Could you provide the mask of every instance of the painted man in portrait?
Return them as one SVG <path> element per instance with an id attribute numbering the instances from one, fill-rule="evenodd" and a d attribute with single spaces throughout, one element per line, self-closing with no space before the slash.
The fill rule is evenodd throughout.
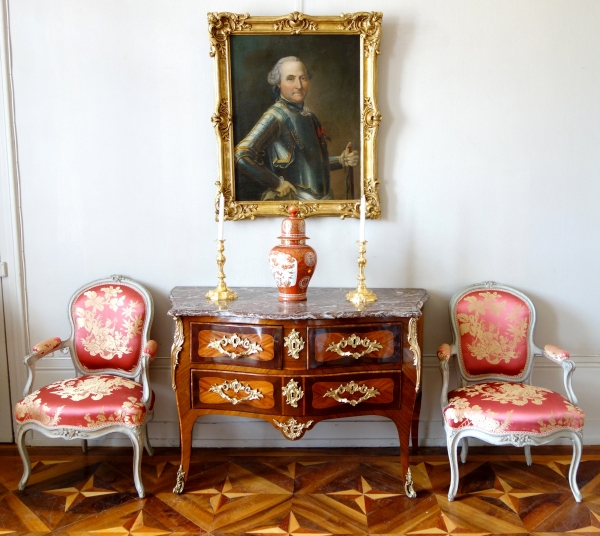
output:
<path id="1" fill-rule="evenodd" d="M 268 76 L 268 82 L 272 86 L 275 102 L 265 113 L 235 149 L 235 168 L 240 181 L 250 180 L 258 184 L 263 192 L 261 200 L 329 200 L 334 198 L 330 182 L 330 172 L 356 166 L 359 160 L 357 151 L 352 151 L 350 142 L 340 156 L 329 157 L 325 131 L 315 114 L 304 104 L 308 92 L 310 75 L 304 64 L 298 57 L 290 56 L 279 59 Z"/>

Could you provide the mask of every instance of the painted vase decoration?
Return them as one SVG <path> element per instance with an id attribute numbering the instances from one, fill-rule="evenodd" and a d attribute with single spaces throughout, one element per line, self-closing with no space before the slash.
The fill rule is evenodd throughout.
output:
<path id="1" fill-rule="evenodd" d="M 279 300 L 284 302 L 291 301 L 306 301 L 306 293 L 308 285 L 316 267 L 317 257 L 314 249 L 306 244 L 305 221 L 302 217 L 298 217 L 298 208 L 292 205 L 288 210 L 290 216 L 282 221 L 280 238 L 281 243 L 272 248 L 269 255 L 269 265 L 279 291 Z"/>

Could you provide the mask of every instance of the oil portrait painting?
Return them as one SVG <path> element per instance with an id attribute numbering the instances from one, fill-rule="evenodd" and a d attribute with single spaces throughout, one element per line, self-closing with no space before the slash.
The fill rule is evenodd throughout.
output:
<path id="1" fill-rule="evenodd" d="M 284 214 L 290 205 L 296 205 L 303 216 L 326 215 L 357 217 L 360 196 L 367 197 L 368 217 L 379 217 L 378 180 L 376 174 L 376 139 L 380 116 L 376 106 L 376 59 L 379 43 L 381 15 L 377 13 L 358 13 L 336 17 L 310 17 L 295 13 L 283 18 L 211 13 L 209 17 L 209 29 L 217 76 L 217 110 L 213 118 L 220 150 L 220 174 L 218 194 L 225 194 L 227 219 L 241 219 Z"/>

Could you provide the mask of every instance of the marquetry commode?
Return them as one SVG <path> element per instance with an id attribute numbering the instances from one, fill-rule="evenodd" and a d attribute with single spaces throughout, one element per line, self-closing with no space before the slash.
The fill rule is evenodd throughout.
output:
<path id="1" fill-rule="evenodd" d="M 311 288 L 306 302 L 278 302 L 276 288 L 235 288 L 240 298 L 230 302 L 210 302 L 204 298 L 209 287 L 175 287 L 171 293 L 171 311 L 176 327 L 172 351 L 172 383 L 178 405 L 181 439 L 181 463 L 174 492 L 182 493 L 189 472 L 193 426 L 197 418 L 206 414 L 220 414 L 264 419 L 280 430 L 288 440 L 299 439 L 321 420 L 361 415 L 379 415 L 387 417 L 395 423 L 399 434 L 401 461 L 407 495 L 415 497 L 409 466 L 409 440 L 412 428 L 414 447 L 416 440 L 421 374 L 422 308 L 428 297 L 423 289 L 376 289 L 378 302 L 357 306 L 345 300 L 347 289 Z"/>

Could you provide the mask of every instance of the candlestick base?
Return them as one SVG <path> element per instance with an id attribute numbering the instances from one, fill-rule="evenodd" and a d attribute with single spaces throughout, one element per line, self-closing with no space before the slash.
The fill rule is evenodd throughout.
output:
<path id="1" fill-rule="evenodd" d="M 212 301 L 231 301 L 237 299 L 238 297 L 237 293 L 227 288 L 225 281 L 225 274 L 223 269 L 226 259 L 223 254 L 224 248 L 224 240 L 217 240 L 218 244 L 217 251 L 217 256 L 218 276 L 219 282 L 215 289 L 208 291 L 205 298 Z"/>
<path id="2" fill-rule="evenodd" d="M 207 292 L 206 297 L 208 299 L 211 301 L 231 301 L 237 299 L 238 297 L 237 293 L 227 288 L 221 289 L 217 286 L 216 288 Z"/>
<path id="3" fill-rule="evenodd" d="M 363 305 L 366 303 L 377 301 L 377 297 L 375 293 L 367 288 L 363 281 L 365 281 L 364 270 L 367 261 L 365 257 L 367 240 L 359 240 L 359 259 L 358 257 L 359 274 L 357 278 L 359 281 L 356 290 L 348 292 L 345 298 L 356 305 Z"/>
<path id="4" fill-rule="evenodd" d="M 346 296 L 347 300 L 357 305 L 373 302 L 377 301 L 378 299 L 375 293 L 363 286 L 361 289 L 359 284 L 356 290 L 348 292 Z"/>

